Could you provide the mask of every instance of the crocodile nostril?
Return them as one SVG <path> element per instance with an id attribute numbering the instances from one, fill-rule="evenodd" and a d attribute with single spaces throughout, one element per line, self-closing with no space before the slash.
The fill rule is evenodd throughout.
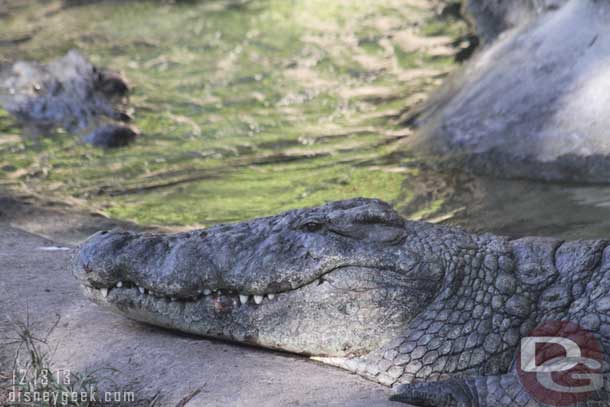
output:
<path id="1" fill-rule="evenodd" d="M 106 235 L 110 232 L 106 231 L 102 231 L 101 233 L 100 231 L 100 235 L 104 236 L 102 235 Z"/>

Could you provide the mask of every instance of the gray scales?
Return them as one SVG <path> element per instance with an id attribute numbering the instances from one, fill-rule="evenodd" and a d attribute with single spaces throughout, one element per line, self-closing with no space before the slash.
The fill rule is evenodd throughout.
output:
<path id="1" fill-rule="evenodd" d="M 396 400 L 420 406 L 538 406 L 519 383 L 513 364 L 520 339 L 546 320 L 570 320 L 593 332 L 604 349 L 604 373 L 610 373 L 610 250 L 608 241 L 565 241 L 549 238 L 525 238 L 513 240 L 489 234 L 473 235 L 462 229 L 404 220 L 386 202 L 363 198 L 330 203 L 319 207 L 294 210 L 275 216 L 177 234 L 154 234 L 117 231 L 97 233 L 81 245 L 72 269 L 89 299 L 131 319 L 189 333 L 297 353 L 342 368 L 396 389 Z M 592 396 L 594 400 L 603 400 L 610 392 L 606 389 Z"/>

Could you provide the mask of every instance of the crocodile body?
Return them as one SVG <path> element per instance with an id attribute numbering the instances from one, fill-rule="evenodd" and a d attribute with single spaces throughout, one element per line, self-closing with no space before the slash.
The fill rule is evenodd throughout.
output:
<path id="1" fill-rule="evenodd" d="M 544 405 L 522 386 L 514 365 L 521 340 L 535 328 L 549 321 L 571 321 L 594 335 L 602 350 L 602 373 L 610 373 L 610 243 L 603 241 L 564 241 L 548 238 L 525 238 L 513 240 L 489 234 L 474 235 L 457 228 L 403 220 L 389 205 L 378 200 L 353 199 L 239 223 L 179 234 L 140 234 L 118 231 L 97 233 L 82 245 L 74 263 L 74 272 L 90 299 L 129 318 L 182 331 L 298 353 L 335 365 L 396 389 L 395 399 L 421 406 L 531 406 Z M 608 382 L 588 396 L 587 405 L 607 405 Z"/>

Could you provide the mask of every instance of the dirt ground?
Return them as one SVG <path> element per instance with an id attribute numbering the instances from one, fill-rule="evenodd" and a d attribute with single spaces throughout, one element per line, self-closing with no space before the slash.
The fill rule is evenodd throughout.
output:
<path id="1" fill-rule="evenodd" d="M 94 229 L 111 227 L 113 222 L 106 219 L 65 212 L 57 205 L 42 208 L 6 198 L 0 198 L 0 288 L 0 337 L 12 336 L 10 320 L 24 320 L 27 316 L 36 323 L 35 329 L 42 332 L 60 320 L 49 338 L 55 368 L 83 372 L 101 368 L 115 368 L 115 372 L 104 373 L 105 377 L 111 377 L 122 390 L 134 392 L 136 400 L 153 400 L 157 395 L 156 406 L 350 406 L 375 407 L 400 405 L 387 401 L 390 390 L 344 371 L 316 363 L 301 357 L 188 336 L 136 323 L 101 309 L 84 299 L 69 267 L 70 259 L 74 251 L 74 243 Z M 0 369 L 7 373 L 14 350 L 11 346 L 0 346 Z M 52 240 L 19 229 L 25 228 L 56 239 Z M 179 402 L 191 395 L 195 396 L 184 405 Z"/>

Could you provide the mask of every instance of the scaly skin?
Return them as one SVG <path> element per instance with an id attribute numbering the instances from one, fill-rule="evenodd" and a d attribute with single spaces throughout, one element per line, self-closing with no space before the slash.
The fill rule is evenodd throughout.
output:
<path id="1" fill-rule="evenodd" d="M 569 320 L 594 333 L 604 350 L 604 372 L 609 373 L 610 333 L 610 250 L 606 241 L 565 242 L 548 238 L 508 239 L 488 234 L 476 235 L 454 228 L 403 220 L 389 205 L 377 200 L 354 199 L 231 225 L 221 225 L 204 230 L 174 235 L 157 235 L 116 232 L 99 232 L 82 245 L 73 269 L 89 298 L 130 318 L 178 330 L 304 354 L 397 389 L 395 399 L 421 406 L 539 406 L 521 386 L 513 367 L 519 341 L 544 321 Z M 599 401 L 608 396 L 608 384 L 605 389 L 592 396 Z M 248 303 L 240 304 L 239 293 Z"/>
<path id="2" fill-rule="evenodd" d="M 66 55 L 47 64 L 20 61 L 6 69 L 0 69 L 0 105 L 21 121 L 42 129 L 49 129 L 57 127 L 63 127 L 71 131 L 85 129 L 98 126 L 109 121 L 126 121 L 130 119 L 124 111 L 126 102 L 122 99 L 129 91 L 128 83 L 117 73 L 93 66 L 84 56 L 75 51 L 69 51 Z"/>

